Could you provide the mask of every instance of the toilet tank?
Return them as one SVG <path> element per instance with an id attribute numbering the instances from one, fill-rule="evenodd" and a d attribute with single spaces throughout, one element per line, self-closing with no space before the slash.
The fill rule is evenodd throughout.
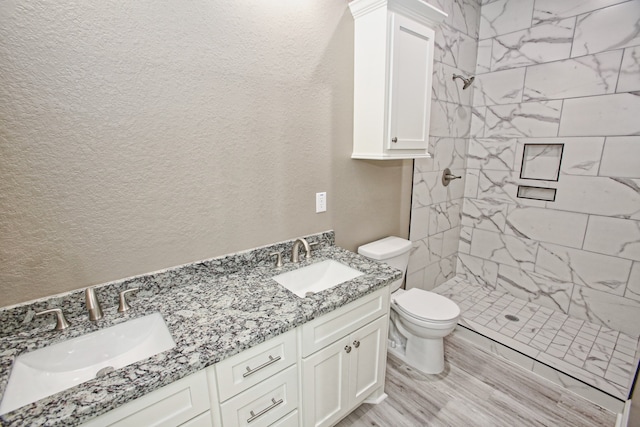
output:
<path id="1" fill-rule="evenodd" d="M 408 264 L 410 251 L 412 243 L 408 240 L 397 237 L 391 236 L 363 245 L 358 248 L 358 253 L 370 259 L 383 262 L 402 271 L 403 273 L 402 277 L 391 284 L 391 291 L 393 292 L 402 286 Z"/>

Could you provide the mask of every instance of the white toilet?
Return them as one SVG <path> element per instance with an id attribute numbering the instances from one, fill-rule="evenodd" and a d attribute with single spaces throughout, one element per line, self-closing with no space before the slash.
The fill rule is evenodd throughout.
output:
<path id="1" fill-rule="evenodd" d="M 447 298 L 435 293 L 416 288 L 406 291 L 401 289 L 408 263 L 410 250 L 412 245 L 410 241 L 396 237 L 388 237 L 362 246 L 358 248 L 358 253 L 368 258 L 385 263 L 402 271 L 404 276 L 391 284 L 391 309 L 388 351 L 403 360 L 411 366 L 427 374 L 438 374 L 444 370 L 443 338 L 452 332 L 456 325 L 460 314 L 460 310 L 457 304 Z"/>

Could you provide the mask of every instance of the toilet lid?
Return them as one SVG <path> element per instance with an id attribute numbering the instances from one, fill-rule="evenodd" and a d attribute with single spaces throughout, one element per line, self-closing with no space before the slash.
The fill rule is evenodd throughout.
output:
<path id="1" fill-rule="evenodd" d="M 459 316 L 460 310 L 456 303 L 445 297 L 435 293 L 415 288 L 413 288 L 396 297 L 394 300 L 400 310 L 411 316 L 424 320 L 439 321 L 446 321 L 451 320 Z"/>

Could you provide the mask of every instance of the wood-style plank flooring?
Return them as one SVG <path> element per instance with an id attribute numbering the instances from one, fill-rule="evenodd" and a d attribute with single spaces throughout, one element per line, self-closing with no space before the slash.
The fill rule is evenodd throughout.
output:
<path id="1" fill-rule="evenodd" d="M 469 426 L 514 427 L 521 426 L 614 427 L 616 415 L 520 367 L 489 353 L 454 334 L 445 339 L 445 371 L 439 375 L 425 375 L 411 368 L 393 356 L 388 357 L 386 384 L 387 399 L 378 405 L 363 404 L 339 423 L 339 427 L 356 426 L 377 426 L 386 427 L 415 426 L 441 426 L 464 427 Z"/>

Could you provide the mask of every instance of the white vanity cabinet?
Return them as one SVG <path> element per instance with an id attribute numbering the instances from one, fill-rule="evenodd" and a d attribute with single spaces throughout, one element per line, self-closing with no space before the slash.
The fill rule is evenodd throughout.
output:
<path id="1" fill-rule="evenodd" d="M 281 418 L 285 418 L 298 408 L 298 399 L 297 330 L 292 330 L 242 352 L 215 365 L 215 380 L 210 372 L 209 380 L 211 395 L 215 393 L 211 386 L 216 385 L 219 404 L 220 421 L 223 426 L 265 426 L 278 425 Z M 212 399 L 212 407 L 217 403 Z"/>
<path id="2" fill-rule="evenodd" d="M 152 426 L 175 427 L 235 427 L 239 426 L 266 427 L 328 426 L 336 423 L 367 398 L 374 402 L 384 399 L 384 385 L 389 305 L 389 287 L 387 286 L 292 330 L 246 350 L 205 369 L 159 389 L 89 421 L 84 427 L 112 426 L 125 427 Z"/>
<path id="3" fill-rule="evenodd" d="M 365 159 L 400 159 L 429 157 L 428 144 L 431 103 L 435 25 L 447 16 L 443 12 L 420 0 L 354 0 L 348 4 L 355 21 L 354 66 L 354 137 L 352 158 Z"/>
<path id="4" fill-rule="evenodd" d="M 302 366 L 302 391 L 303 425 L 320 427 L 333 425 L 369 397 L 379 398 L 383 395 L 386 361 L 386 341 L 388 324 L 389 288 L 385 288 L 302 326 L 302 345 L 303 351 Z"/>
<path id="5" fill-rule="evenodd" d="M 213 427 L 210 411 L 210 399 L 206 374 L 204 370 L 174 382 L 91 420 L 82 426 L 87 427 L 138 427 L 143 426 L 174 427 L 182 425 L 192 427 Z"/>

